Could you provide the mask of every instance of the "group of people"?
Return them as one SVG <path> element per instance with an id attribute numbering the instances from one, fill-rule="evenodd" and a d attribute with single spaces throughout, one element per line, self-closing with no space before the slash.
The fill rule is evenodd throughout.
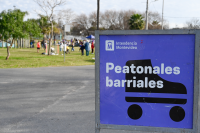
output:
<path id="1" fill-rule="evenodd" d="M 84 55 L 84 49 L 86 52 L 86 56 L 90 55 L 89 54 L 89 50 L 90 51 L 92 50 L 91 54 L 94 54 L 94 41 L 85 40 L 81 41 L 77 40 L 71 40 L 71 51 L 75 51 L 74 47 L 75 45 L 75 44 L 80 46 L 79 52 L 81 49 L 81 55 Z M 64 41 L 59 41 L 58 44 L 60 47 L 60 51 L 62 51 L 68 54 L 69 53 L 70 53 L 69 49 L 70 41 L 68 41 L 62 40 Z"/>
<path id="2" fill-rule="evenodd" d="M 62 51 L 66 53 L 67 55 L 69 53 L 70 55 L 69 46 L 69 41 L 59 41 L 58 44 L 60 48 L 61 53 Z M 72 44 L 73 49 L 70 51 L 74 51 L 74 48 Z"/>
<path id="3" fill-rule="evenodd" d="M 43 42 L 38 41 L 37 44 L 37 53 L 38 53 L 41 47 L 41 42 L 42 44 L 43 49 L 44 48 L 45 51 L 47 46 L 46 40 L 45 42 L 41 41 Z"/>
<path id="4" fill-rule="evenodd" d="M 94 41 L 85 40 L 81 41 L 77 40 L 72 41 L 71 39 L 71 51 L 75 51 L 74 47 L 75 45 L 76 44 L 80 46 L 79 52 L 80 51 L 81 51 L 81 55 L 84 55 L 84 49 L 86 52 L 86 56 L 89 56 L 89 52 L 91 51 L 91 54 L 94 54 Z M 59 41 L 58 43 L 61 53 L 63 50 L 63 54 L 65 52 L 67 54 L 69 53 L 70 55 L 69 44 L 70 46 L 70 41 L 62 40 L 64 41 Z M 37 51 L 38 53 L 41 47 L 41 42 L 42 44 L 42 46 L 44 49 L 45 50 L 47 46 L 46 40 L 45 42 L 41 41 L 43 42 L 38 41 L 37 44 Z"/>
<path id="5" fill-rule="evenodd" d="M 87 40 L 82 41 L 84 42 L 80 41 L 80 49 L 83 56 L 84 54 L 84 48 L 86 52 L 86 56 L 89 56 L 89 52 L 92 48 L 92 50 L 91 54 L 94 54 L 94 42 L 92 41 L 90 42 Z"/>

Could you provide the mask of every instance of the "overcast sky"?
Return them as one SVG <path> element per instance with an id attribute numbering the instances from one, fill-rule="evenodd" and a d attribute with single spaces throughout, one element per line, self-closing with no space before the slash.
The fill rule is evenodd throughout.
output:
<path id="1" fill-rule="evenodd" d="M 190 21 L 192 18 L 196 18 L 200 19 L 200 1 L 198 0 L 165 0 L 164 3 L 164 18 L 169 22 L 170 28 L 177 27 L 175 26 L 182 27 L 183 27 L 186 21 Z M 144 12 L 146 9 L 146 0 L 100 0 L 100 11 L 102 12 L 106 10 L 122 10 L 135 9 L 133 10 Z M 34 10 L 37 10 L 39 13 L 41 10 L 33 0 L 0 0 L 0 12 L 4 10 L 10 9 L 14 9 L 13 5 L 14 6 L 15 6 L 23 11 L 28 11 L 29 13 L 29 18 L 34 18 L 38 17 Z M 93 11 L 96 11 L 97 7 L 97 0 L 65 0 L 67 1 L 66 5 L 58 8 L 55 10 L 70 8 L 78 15 L 82 13 L 88 14 Z M 149 10 L 151 11 L 155 11 L 161 14 L 162 14 L 162 4 L 163 0 L 149 0 Z"/>

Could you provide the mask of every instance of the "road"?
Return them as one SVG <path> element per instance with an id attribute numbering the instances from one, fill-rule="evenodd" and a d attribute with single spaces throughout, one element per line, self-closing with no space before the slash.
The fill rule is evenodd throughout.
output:
<path id="1" fill-rule="evenodd" d="M 56 67 L 34 68 L 1 69 L 0 70 L 0 133 L 95 133 L 95 82 L 94 66 L 74 66 L 72 67 Z M 142 132 L 107 130 L 103 129 L 100 133 L 140 133 Z"/>

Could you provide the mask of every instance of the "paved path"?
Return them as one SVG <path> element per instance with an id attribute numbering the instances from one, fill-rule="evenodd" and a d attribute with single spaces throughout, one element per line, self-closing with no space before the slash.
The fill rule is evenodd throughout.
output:
<path id="1" fill-rule="evenodd" d="M 95 133 L 95 93 L 94 66 L 77 66 L 75 67 L 58 67 L 36 68 L 14 69 L 0 69 L 0 133 Z M 108 130 L 101 130 L 101 133 L 141 133 L 139 132 L 131 132 Z"/>

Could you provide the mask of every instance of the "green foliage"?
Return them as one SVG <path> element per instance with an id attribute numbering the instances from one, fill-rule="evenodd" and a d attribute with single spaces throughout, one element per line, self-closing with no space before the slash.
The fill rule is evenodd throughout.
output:
<path id="1" fill-rule="evenodd" d="M 41 32 L 44 36 L 43 36 L 45 40 L 45 33 L 46 34 L 51 33 L 52 32 L 51 29 L 52 31 L 51 27 L 52 27 L 50 20 L 49 22 L 49 18 L 50 17 L 39 14 L 40 18 L 36 20 L 38 25 L 39 25 L 39 26 L 41 30 Z M 58 24 L 54 21 L 52 21 L 53 25 L 55 25 L 53 27 L 53 31 L 55 33 L 59 34 L 61 30 L 62 29 L 56 28 L 55 24 L 56 25 Z"/>
<path id="2" fill-rule="evenodd" d="M 144 29 L 144 23 L 145 25 L 142 15 L 138 14 L 134 14 L 130 17 L 129 22 L 130 29 L 136 30 L 140 30 Z"/>
<path id="3" fill-rule="evenodd" d="M 92 31 L 94 31 L 98 28 L 94 27 L 91 27 L 87 30 Z"/>
<path id="4" fill-rule="evenodd" d="M 155 21 L 152 22 L 152 25 L 159 25 L 159 22 L 155 20 Z"/>
<path id="5" fill-rule="evenodd" d="M 42 32 L 38 24 L 37 20 L 33 19 L 28 19 L 28 20 L 24 22 L 25 30 L 27 32 L 28 32 L 30 37 L 42 37 L 41 32 Z"/>
<path id="6" fill-rule="evenodd" d="M 54 26 L 53 28 L 53 32 L 57 34 L 60 34 L 61 30 L 61 29 Z"/>
<path id="7" fill-rule="evenodd" d="M 47 33 L 51 32 L 51 25 L 48 21 L 49 18 L 48 17 L 43 15 L 39 15 L 40 17 L 41 18 L 37 19 L 38 24 L 40 28 L 41 29 L 43 34 L 47 34 Z"/>
<path id="8" fill-rule="evenodd" d="M 28 37 L 28 35 L 25 31 L 24 33 L 24 27 L 23 23 L 24 24 L 23 20 L 26 14 L 28 14 L 27 12 L 23 12 L 18 9 L 14 9 L 16 10 L 11 10 L 5 11 L 5 10 L 0 13 L 0 33 L 2 33 L 2 34 L 6 40 L 12 37 L 13 38 L 24 38 Z"/>
<path id="9" fill-rule="evenodd" d="M 36 21 L 32 19 L 33 20 L 30 20 L 24 21 L 24 17 L 29 14 L 26 12 L 24 12 L 19 9 L 15 9 L 13 10 L 9 10 L 7 11 L 5 10 L 0 13 L 0 32 L 4 38 L 6 40 L 10 38 L 13 38 L 14 40 L 18 38 L 28 38 L 30 35 L 38 37 L 40 36 L 41 31 Z"/>

